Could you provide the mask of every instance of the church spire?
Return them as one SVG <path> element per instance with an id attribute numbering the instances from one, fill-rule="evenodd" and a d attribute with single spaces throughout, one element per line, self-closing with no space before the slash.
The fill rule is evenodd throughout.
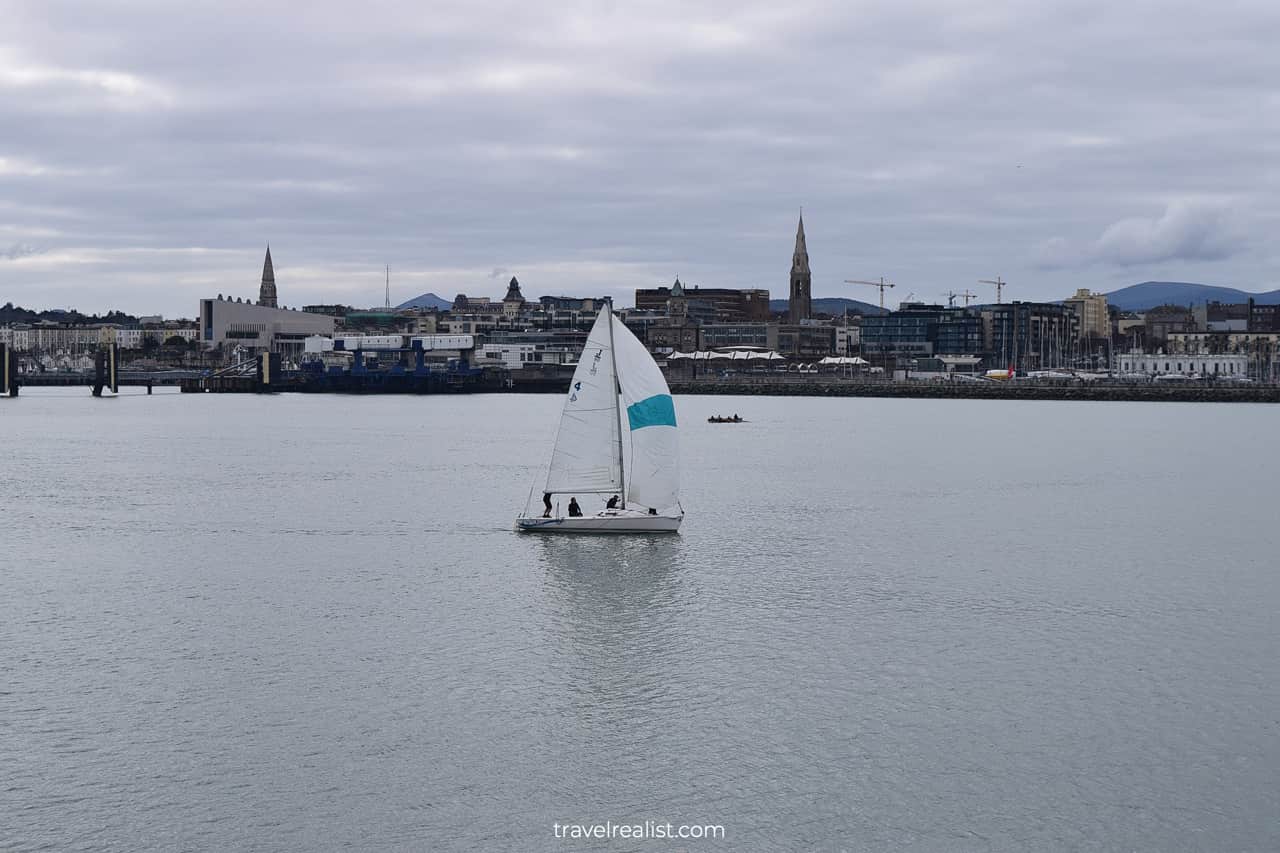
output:
<path id="1" fill-rule="evenodd" d="M 793 256 L 793 274 L 798 273 L 808 274 L 810 272 L 809 267 L 809 261 L 806 242 L 803 219 L 803 213 L 801 212 L 797 231 Z"/>
<path id="2" fill-rule="evenodd" d="M 799 324 L 811 317 L 811 275 L 803 222 L 803 215 L 801 211 L 796 237 L 791 268 L 788 319 L 791 324 Z"/>
<path id="3" fill-rule="evenodd" d="M 277 294 L 270 248 L 268 243 L 263 270 L 258 305 L 273 308 L 277 307 Z"/>

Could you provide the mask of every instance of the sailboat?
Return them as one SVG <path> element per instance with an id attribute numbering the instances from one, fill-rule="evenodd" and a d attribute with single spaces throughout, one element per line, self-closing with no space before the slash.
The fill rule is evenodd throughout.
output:
<path id="1" fill-rule="evenodd" d="M 613 313 L 611 304 L 604 305 L 593 324 L 567 393 L 544 490 L 546 504 L 553 498 L 621 497 L 620 504 L 594 513 L 585 511 L 580 515 L 563 515 L 558 501 L 541 516 L 526 512 L 515 520 L 517 531 L 556 533 L 638 533 L 677 532 L 684 515 L 679 503 L 678 438 L 674 404 L 664 376 L 644 346 Z"/>

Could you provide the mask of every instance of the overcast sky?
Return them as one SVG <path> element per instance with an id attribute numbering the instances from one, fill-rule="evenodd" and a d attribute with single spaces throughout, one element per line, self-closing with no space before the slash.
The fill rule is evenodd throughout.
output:
<path id="1" fill-rule="evenodd" d="M 271 243 L 281 304 L 382 303 L 384 264 L 390 264 L 393 302 L 425 292 L 500 296 L 513 273 L 526 293 L 613 294 L 629 305 L 633 289 L 681 279 L 706 286 L 763 287 L 785 298 L 797 213 L 804 208 L 815 296 L 849 295 L 875 302 L 876 290 L 841 282 L 885 276 L 899 285 L 890 297 L 939 300 L 947 290 L 993 293 L 977 279 L 1005 277 L 1007 298 L 1057 299 L 1080 287 L 1106 290 L 1148 279 L 1198 281 L 1264 291 L 1280 286 L 1280 3 L 1266 2 L 758 2 L 312 2 L 0 2 L 0 303 L 194 316 L 202 295 L 256 296 L 264 246 Z"/>

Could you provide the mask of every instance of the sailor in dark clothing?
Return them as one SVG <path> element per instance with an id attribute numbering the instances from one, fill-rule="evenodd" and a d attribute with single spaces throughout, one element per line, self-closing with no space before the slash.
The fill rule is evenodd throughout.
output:
<path id="1" fill-rule="evenodd" d="M 548 492 L 543 495 L 544 512 L 542 518 L 550 518 L 552 509 L 551 493 Z"/>
<path id="2" fill-rule="evenodd" d="M 576 500 L 576 497 L 571 497 L 568 507 L 568 515 L 571 517 L 582 517 L 582 512 Z"/>
<path id="3" fill-rule="evenodd" d="M 618 495 L 614 495 L 607 501 L 606 506 L 607 509 L 616 509 L 618 505 L 619 499 Z"/>

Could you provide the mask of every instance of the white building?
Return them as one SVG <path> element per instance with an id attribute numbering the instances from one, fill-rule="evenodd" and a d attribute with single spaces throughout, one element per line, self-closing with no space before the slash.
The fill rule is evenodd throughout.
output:
<path id="1" fill-rule="evenodd" d="M 32 325 L 22 324 L 0 328 L 0 342 L 9 346 L 13 351 L 49 353 L 78 354 L 96 351 L 100 345 L 110 343 L 114 338 L 115 327 L 101 324 L 84 325 L 41 323 Z"/>
<path id="2" fill-rule="evenodd" d="M 1143 374 L 1151 376 L 1174 375 L 1209 378 L 1216 377 L 1237 377 L 1244 378 L 1248 376 L 1248 356 L 1239 354 L 1156 354 L 1127 353 L 1117 356 L 1120 372 Z"/>
<path id="3" fill-rule="evenodd" d="M 835 325 L 835 351 L 837 355 L 846 356 L 855 356 L 859 354 L 861 337 L 861 328 L 859 324 Z"/>
<path id="4" fill-rule="evenodd" d="M 138 349 L 142 347 L 143 330 L 139 328 L 118 328 L 114 330 L 115 343 L 122 349 Z"/>
<path id="5" fill-rule="evenodd" d="M 30 338 L 30 327 L 24 324 L 22 325 L 0 327 L 0 343 L 4 344 L 13 351 L 29 351 L 31 347 Z"/>
<path id="6" fill-rule="evenodd" d="M 164 344 L 172 338 L 177 337 L 189 342 L 199 340 L 199 331 L 194 325 L 186 326 L 179 326 L 177 321 L 172 321 L 167 325 L 148 328 L 108 326 L 104 326 L 101 338 L 103 343 L 115 343 L 122 349 L 141 349 L 149 339 L 159 345 Z"/>
<path id="7" fill-rule="evenodd" d="M 45 353 L 58 353 L 77 354 L 94 351 L 103 343 L 109 342 L 110 327 L 95 325 L 81 325 L 50 323 L 40 323 L 24 328 L 16 328 L 11 329 L 12 346 L 15 351 L 35 351 Z"/>
<path id="8" fill-rule="evenodd" d="M 1280 332 L 1263 332 L 1230 331 L 1222 332 L 1170 333 L 1168 341 L 1168 349 L 1171 353 L 1184 355 L 1198 360 L 1202 353 L 1218 353 L 1236 355 L 1247 359 L 1248 368 L 1245 376 L 1264 381 L 1273 381 L 1280 377 Z"/>
<path id="9" fill-rule="evenodd" d="M 536 343 L 486 343 L 477 355 L 477 363 L 500 363 L 511 369 L 517 369 L 530 365 L 559 365 L 576 363 L 579 350 L 573 347 L 552 344 Z"/>

